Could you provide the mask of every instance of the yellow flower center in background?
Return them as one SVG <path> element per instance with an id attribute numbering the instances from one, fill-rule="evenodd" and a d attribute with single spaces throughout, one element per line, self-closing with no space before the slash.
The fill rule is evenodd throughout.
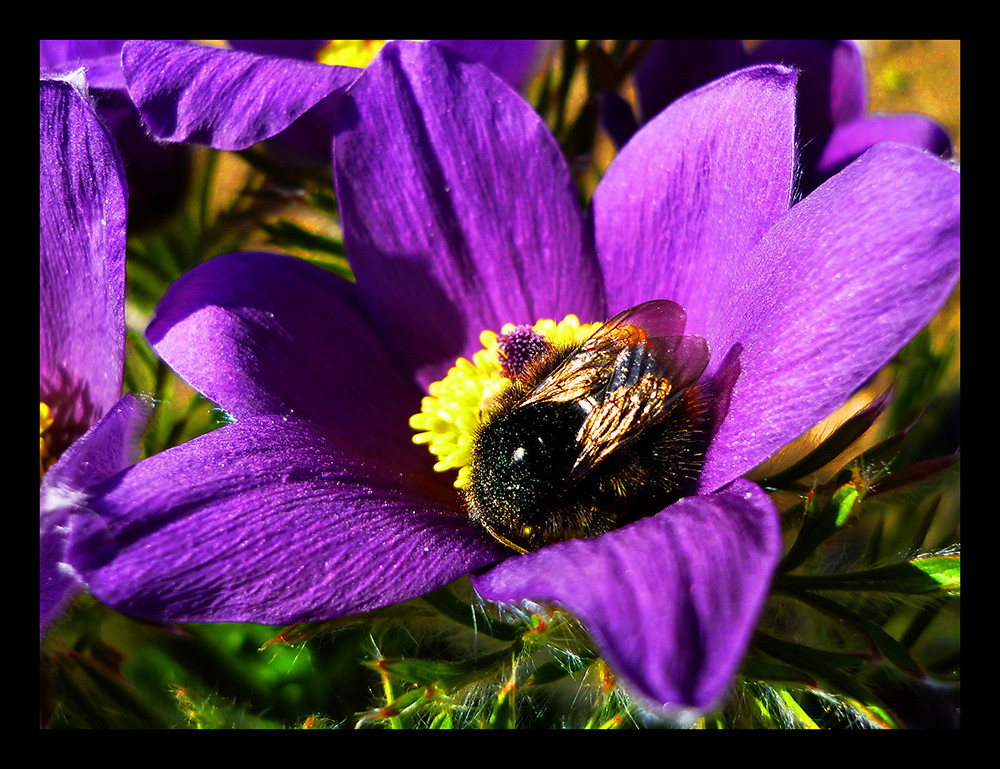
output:
<path id="1" fill-rule="evenodd" d="M 317 53 L 317 61 L 323 64 L 363 68 L 367 66 L 387 42 L 386 40 L 332 40 Z"/>
<path id="2" fill-rule="evenodd" d="M 426 444 L 438 460 L 433 467 L 436 472 L 458 469 L 458 476 L 454 483 L 458 489 L 467 486 L 472 444 L 480 425 L 483 407 L 511 383 L 504 375 L 499 358 L 498 333 L 486 330 L 479 336 L 484 349 L 475 352 L 470 360 L 460 357 L 444 378 L 431 384 L 428 389 L 429 395 L 423 398 L 421 411 L 410 418 L 409 424 L 418 433 L 412 438 L 416 444 Z M 581 324 L 575 315 L 569 315 L 559 323 L 545 318 L 534 324 L 533 330 L 556 347 L 580 344 L 600 323 Z M 515 324 L 504 324 L 500 333 L 509 335 L 515 328 Z"/>
<path id="3" fill-rule="evenodd" d="M 51 415 L 50 408 L 44 403 L 40 401 L 40 477 L 44 475 L 49 466 L 54 463 L 55 458 L 49 456 L 51 436 L 46 434 L 54 421 Z"/>

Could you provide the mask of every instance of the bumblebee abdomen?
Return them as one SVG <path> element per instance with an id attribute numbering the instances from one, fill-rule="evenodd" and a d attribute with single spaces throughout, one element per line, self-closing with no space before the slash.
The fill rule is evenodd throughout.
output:
<path id="1" fill-rule="evenodd" d="M 528 523 L 539 523 L 551 505 L 565 494 L 577 452 L 575 437 L 584 419 L 585 412 L 575 403 L 540 403 L 516 409 L 484 426 L 476 440 L 472 465 L 471 492 L 478 500 L 477 508 L 493 510 L 493 515 L 517 515 Z"/>

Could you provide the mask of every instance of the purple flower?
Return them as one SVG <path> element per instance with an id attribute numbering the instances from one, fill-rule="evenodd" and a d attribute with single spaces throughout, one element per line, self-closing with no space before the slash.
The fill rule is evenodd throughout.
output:
<path id="1" fill-rule="evenodd" d="M 851 41 L 802 40 L 796 41 L 764 41 L 747 51 L 739 40 L 670 40 L 654 42 L 635 72 L 635 85 L 641 120 L 647 121 L 676 99 L 696 88 L 725 74 L 753 64 L 776 63 L 799 69 L 797 122 L 801 156 L 801 189 L 808 192 L 840 170 L 876 143 L 890 141 L 921 148 L 942 157 L 950 157 L 951 141 L 941 126 L 927 116 L 911 114 L 873 114 L 868 112 L 867 76 L 864 59 L 856 44 Z M 619 143 L 624 143 L 635 129 L 635 118 L 621 110 L 620 104 L 610 100 L 617 109 L 608 127 Z"/>
<path id="2" fill-rule="evenodd" d="M 121 59 L 129 93 L 154 137 L 170 142 L 198 142 L 221 150 L 240 150 L 276 136 L 283 149 L 294 152 L 294 158 L 329 164 L 333 128 L 340 96 L 362 71 L 359 67 L 321 64 L 316 60 L 326 41 L 230 41 L 232 50 L 174 41 L 136 40 L 126 42 Z M 435 41 L 486 65 L 516 87 L 523 84 L 537 66 L 545 48 L 536 41 L 454 41 Z"/>
<path id="3" fill-rule="evenodd" d="M 40 441 L 40 631 L 42 635 L 82 586 L 78 576 L 63 562 L 69 513 L 85 501 L 88 487 L 109 477 L 137 459 L 132 451 L 148 416 L 146 407 L 131 395 L 121 398 L 124 354 L 125 231 L 127 212 L 127 192 L 118 153 L 79 83 L 57 79 L 40 80 L 40 393 L 42 430 Z"/>
<path id="4" fill-rule="evenodd" d="M 583 621 L 609 665 L 640 699 L 657 706 L 709 707 L 723 694 L 740 666 L 783 548 L 778 514 L 766 493 L 739 477 L 836 408 L 929 320 L 958 279 L 959 175 L 944 163 L 910 147 L 879 145 L 795 207 L 795 72 L 781 66 L 759 66 L 733 73 L 675 102 L 636 135 L 614 161 L 594 194 L 592 218 L 581 209 L 565 160 L 550 133 L 529 105 L 490 72 L 433 45 L 393 43 L 365 70 L 343 99 L 336 138 L 335 174 L 347 248 L 357 280 L 352 284 L 290 257 L 260 253 L 229 254 L 197 267 L 168 290 L 147 333 L 159 354 L 193 386 L 232 414 L 236 423 L 144 460 L 108 482 L 75 522 L 69 558 L 101 599 L 125 612 L 160 620 L 283 623 L 334 618 L 419 596 L 471 570 L 478 593 L 496 601 L 527 599 L 564 606 Z M 472 357 L 481 330 L 575 313 L 588 322 L 652 298 L 672 299 L 687 309 L 688 332 L 707 338 L 713 354 L 704 379 L 727 397 L 714 404 L 715 427 L 697 494 L 625 528 L 515 556 L 468 520 L 449 478 L 433 472 L 430 454 L 412 443 L 407 421 L 432 383 L 460 356 Z"/>

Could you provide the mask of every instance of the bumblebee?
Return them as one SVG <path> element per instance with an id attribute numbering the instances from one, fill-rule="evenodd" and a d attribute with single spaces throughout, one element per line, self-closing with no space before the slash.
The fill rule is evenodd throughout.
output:
<path id="1" fill-rule="evenodd" d="M 471 516 L 495 538 L 515 550 L 525 553 L 559 540 L 595 536 L 662 509 L 676 499 L 697 476 L 701 466 L 701 437 L 704 409 L 696 383 L 709 361 L 709 346 L 701 336 L 684 336 L 685 311 L 673 301 L 656 300 L 633 307 L 611 318 L 578 345 L 555 346 L 525 326 L 500 340 L 500 359 L 510 384 L 480 413 L 480 426 L 474 438 L 465 497 Z"/>

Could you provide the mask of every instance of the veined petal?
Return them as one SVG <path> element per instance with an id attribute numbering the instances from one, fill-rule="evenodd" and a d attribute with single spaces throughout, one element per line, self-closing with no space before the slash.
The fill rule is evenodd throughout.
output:
<path id="1" fill-rule="evenodd" d="M 774 505 L 759 487 L 741 479 L 722 492 L 683 499 L 657 515 L 597 537 L 557 543 L 530 554 L 514 557 L 473 578 L 474 588 L 486 598 L 499 601 L 531 600 L 556 604 L 573 612 L 586 626 L 605 660 L 642 700 L 659 707 L 708 708 L 722 695 L 740 666 L 770 587 L 771 578 L 783 551 L 780 522 Z"/>
<path id="2" fill-rule="evenodd" d="M 40 89 L 40 399 L 52 408 L 59 428 L 67 432 L 60 440 L 59 450 L 85 431 L 121 397 L 125 332 L 124 309 L 127 194 L 120 158 L 108 133 L 101 124 L 85 94 L 67 80 L 42 79 Z"/>
<path id="3" fill-rule="evenodd" d="M 406 476 L 341 453 L 322 428 L 290 416 L 251 417 L 151 457 L 110 481 L 87 507 L 74 512 L 68 559 L 102 601 L 124 612 L 163 621 L 242 621 L 272 624 L 329 619 L 408 600 L 504 556 L 503 548 L 470 524 L 461 512 L 426 498 Z"/>
<path id="4" fill-rule="evenodd" d="M 169 41 L 133 40 L 123 46 L 122 61 L 129 94 L 153 134 L 161 139 L 174 142 L 190 141 L 225 150 L 240 150 L 280 133 L 320 102 L 343 91 L 360 73 L 356 68 L 331 66 L 294 59 Z"/>
<path id="5" fill-rule="evenodd" d="M 98 89 L 110 89 L 124 91 L 125 85 L 121 63 L 121 51 L 124 40 L 40 40 L 40 71 L 45 72 L 68 72 L 85 66 L 88 87 Z"/>
<path id="6" fill-rule="evenodd" d="M 139 460 L 139 442 L 152 414 L 152 406 L 130 393 L 126 393 L 91 430 L 66 450 L 44 476 L 41 485 L 42 502 L 41 509 L 43 524 L 47 510 L 55 506 L 51 501 L 63 491 L 83 491 L 100 483 Z"/>
<path id="7" fill-rule="evenodd" d="M 370 326 L 357 297 L 356 285 L 298 258 L 263 252 L 242 252 L 215 257 L 190 271 L 172 285 L 158 306 L 146 334 L 161 357 L 193 387 L 236 418 L 268 414 L 293 415 L 329 427 L 358 452 L 412 470 L 430 466 L 426 451 L 412 443 L 408 419 L 420 409 L 421 392 L 401 373 Z"/>
<path id="8" fill-rule="evenodd" d="M 760 66 L 741 70 L 714 82 L 673 103 L 637 133 L 614 160 L 594 193 L 594 221 L 597 255 L 602 266 L 610 313 L 652 298 L 670 299 L 682 305 L 688 313 L 688 332 L 710 338 L 711 317 L 721 303 L 728 303 L 729 284 L 740 277 L 740 259 L 791 205 L 795 160 L 795 73 L 779 66 Z"/>
<path id="9" fill-rule="evenodd" d="M 931 119 L 921 116 L 907 116 L 907 126 L 867 114 L 868 88 L 864 57 L 856 44 L 848 40 L 770 40 L 754 44 L 745 51 L 741 41 L 660 40 L 652 44 L 635 71 L 636 93 L 643 119 L 648 120 L 668 104 L 685 93 L 726 73 L 754 64 L 780 64 L 797 70 L 796 134 L 799 147 L 799 174 L 796 185 L 800 192 L 808 193 L 876 143 L 886 141 L 906 143 L 944 157 L 950 154 L 951 144 L 947 134 Z M 840 129 L 850 127 L 843 135 Z"/>
<path id="10" fill-rule="evenodd" d="M 45 474 L 40 489 L 40 630 L 43 635 L 49 624 L 58 618 L 69 602 L 83 587 L 79 577 L 64 561 L 70 513 L 79 506 L 86 505 L 88 490 L 135 462 L 139 454 L 139 441 L 151 415 L 151 408 L 131 394 L 126 394 L 91 430 L 74 442 Z"/>
<path id="11" fill-rule="evenodd" d="M 741 278 L 720 301 L 708 337 L 716 355 L 725 356 L 734 343 L 742 346 L 741 373 L 733 391 L 728 416 L 710 446 L 701 483 L 704 490 L 715 488 L 744 473 L 834 411 L 929 321 L 951 292 L 960 274 L 960 174 L 946 163 L 921 151 L 895 144 L 879 144 L 791 209 L 742 261 Z"/>
<path id="12" fill-rule="evenodd" d="M 604 317 L 598 267 L 586 247 L 583 219 L 569 171 L 553 137 L 530 105 L 485 67 L 467 62 L 439 45 L 394 42 L 387 44 L 349 92 L 341 106 L 335 145 L 335 174 L 348 254 L 371 317 L 388 345 L 425 386 L 442 375 L 458 356 L 472 356 L 482 329 L 497 329 L 504 322 L 532 323 L 543 317 L 560 319 L 572 311 L 588 321 Z"/>

